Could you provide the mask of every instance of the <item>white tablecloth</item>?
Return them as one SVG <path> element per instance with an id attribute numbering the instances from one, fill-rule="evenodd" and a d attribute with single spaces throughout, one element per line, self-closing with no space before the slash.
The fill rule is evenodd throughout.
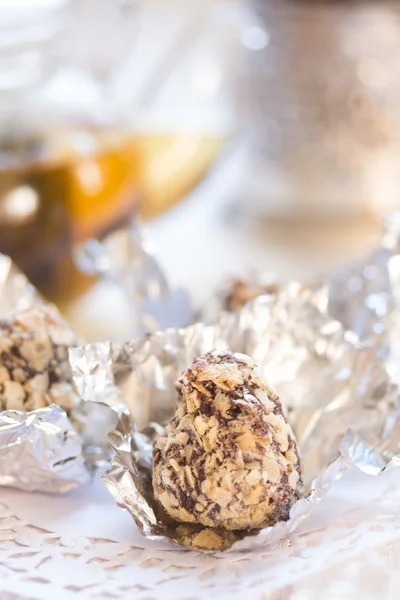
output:
<path id="1" fill-rule="evenodd" d="M 142 538 L 128 515 L 119 509 L 97 479 L 94 483 L 60 497 L 2 490 L 0 503 L 0 600 L 13 593 L 18 598 L 37 598 L 42 600 L 107 598 L 147 600 L 203 600 L 213 594 L 220 599 L 323 600 L 398 600 L 400 533 L 400 489 L 395 471 L 378 478 L 351 472 L 331 490 L 312 517 L 299 531 L 274 547 L 252 553 L 230 553 L 210 555 L 184 551 L 170 545 Z"/>

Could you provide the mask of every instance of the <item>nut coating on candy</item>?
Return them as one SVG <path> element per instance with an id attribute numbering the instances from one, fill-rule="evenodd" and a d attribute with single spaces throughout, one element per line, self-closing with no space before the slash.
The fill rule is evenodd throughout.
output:
<path id="1" fill-rule="evenodd" d="M 17 315 L 0 321 L 0 410 L 16 410 L 25 412 L 45 407 L 53 403 L 60 405 L 67 413 L 79 400 L 74 391 L 68 357 L 68 347 L 78 342 L 77 336 L 72 332 L 53 307 L 44 305 L 19 312 Z"/>
<path id="2" fill-rule="evenodd" d="M 229 530 L 256 529 L 289 519 L 290 508 L 300 496 L 302 486 L 299 460 L 294 435 L 284 415 L 278 398 L 262 380 L 249 356 L 223 351 L 212 351 L 194 361 L 177 383 L 179 395 L 177 409 L 165 431 L 155 442 L 153 454 L 153 485 L 155 496 L 172 518 L 181 522 L 201 524 L 210 527 L 222 527 Z"/>

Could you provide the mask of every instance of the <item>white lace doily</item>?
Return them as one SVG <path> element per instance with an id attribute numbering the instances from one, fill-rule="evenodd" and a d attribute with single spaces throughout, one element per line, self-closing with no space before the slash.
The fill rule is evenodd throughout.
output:
<path id="1" fill-rule="evenodd" d="M 290 539 L 262 552 L 206 555 L 159 544 L 134 536 L 134 542 L 80 536 L 73 525 L 74 521 L 83 524 L 75 509 L 76 520 L 67 515 L 69 535 L 61 525 L 59 532 L 32 525 L 33 519 L 20 518 L 22 503 L 14 511 L 9 503 L 15 493 L 2 494 L 0 501 L 0 599 L 16 598 L 49 600 L 60 599 L 81 599 L 190 600 L 207 599 L 214 593 L 219 599 L 236 598 L 274 600 L 331 600 L 352 598 L 396 600 L 400 582 L 399 566 L 400 560 L 400 496 L 395 473 L 389 473 L 379 479 L 355 474 L 355 482 L 346 489 L 341 485 L 323 501 L 311 521 Z M 95 509 L 96 520 L 112 521 L 115 514 L 111 504 L 104 503 L 103 509 Z M 31 495 L 25 494 L 25 505 L 35 506 Z M 43 515 L 46 508 L 41 500 Z M 2 502 L 7 495 L 7 504 Z"/>

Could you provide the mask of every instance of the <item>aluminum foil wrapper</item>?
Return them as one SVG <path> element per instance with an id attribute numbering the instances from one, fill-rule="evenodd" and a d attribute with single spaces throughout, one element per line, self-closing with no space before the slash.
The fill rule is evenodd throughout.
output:
<path id="1" fill-rule="evenodd" d="M 342 325 L 327 314 L 328 287 L 312 288 L 293 282 L 275 294 L 260 297 L 237 313 L 223 313 L 215 325 L 196 324 L 183 329 L 171 329 L 151 335 L 132 343 L 98 343 L 70 350 L 70 357 L 75 383 L 83 400 L 107 404 L 120 415 L 118 425 L 109 437 L 116 454 L 111 467 L 104 476 L 104 482 L 120 506 L 128 510 L 145 536 L 152 538 L 162 537 L 183 546 L 204 549 L 197 540 L 202 527 L 177 523 L 168 518 L 154 499 L 151 483 L 151 462 L 152 440 L 174 412 L 177 398 L 174 386 L 175 380 L 191 363 L 193 358 L 213 348 L 226 349 L 250 355 L 263 370 L 266 380 L 278 394 L 286 407 L 297 438 L 307 495 L 293 506 L 290 519 L 249 537 L 230 532 L 213 532 L 216 549 L 250 550 L 270 544 L 288 535 L 309 517 L 316 504 L 337 478 L 353 465 L 377 475 L 396 454 L 400 431 L 400 413 L 397 387 L 373 346 L 358 346 L 356 335 L 345 331 Z M 347 431 L 350 423 L 354 430 Z"/>
<path id="2" fill-rule="evenodd" d="M 328 280 L 329 294 L 328 311 L 342 322 L 346 328 L 353 330 L 358 335 L 359 339 L 374 345 L 382 357 L 386 361 L 394 379 L 400 384 L 400 212 L 396 212 L 387 216 L 383 222 L 383 231 L 380 245 L 368 255 L 358 262 L 345 268 Z"/>
<path id="3" fill-rule="evenodd" d="M 391 318 L 400 307 L 400 212 L 389 214 L 383 221 L 383 231 L 380 245 L 370 253 L 359 261 L 341 270 L 328 279 L 329 295 L 329 310 L 332 315 L 343 323 L 346 328 L 355 331 L 361 340 L 366 340 L 386 346 L 392 333 L 393 325 Z"/>
<path id="4" fill-rule="evenodd" d="M 28 491 L 55 492 L 65 492 L 87 481 L 89 476 L 82 454 L 82 441 L 75 428 L 66 414 L 59 406 L 53 404 L 45 408 L 39 408 L 30 412 L 8 411 L 0 411 L 0 485 L 18 488 Z M 47 304 L 35 288 L 17 268 L 9 257 L 0 254 L 0 319 L 10 317 L 30 308 Z"/>
<path id="5" fill-rule="evenodd" d="M 89 475 L 84 463 L 81 439 L 63 410 L 55 404 L 51 406 L 26 413 L 14 411 L 3 411 L 0 415 L 0 485 L 20 488 L 25 491 L 56 492 L 65 492 L 88 481 Z"/>
<path id="6" fill-rule="evenodd" d="M 361 341 L 367 341 L 381 347 L 383 357 L 389 357 L 390 347 L 396 347 L 400 317 L 400 212 L 394 212 L 383 219 L 381 240 L 379 246 L 356 262 L 344 267 L 325 280 L 328 290 L 328 310 L 332 317 L 340 321 L 346 329 L 354 331 Z M 202 315 L 203 320 L 211 321 L 217 319 L 222 310 L 234 311 L 244 306 L 246 302 L 266 293 L 274 293 L 282 284 L 274 273 L 248 272 L 239 277 L 224 282 L 213 298 L 204 309 Z"/>
<path id="7" fill-rule="evenodd" d="M 93 275 L 110 280 L 115 283 L 121 288 L 132 311 L 135 333 L 138 337 L 146 333 L 169 327 L 178 327 L 185 326 L 194 320 L 194 312 L 189 293 L 182 289 L 171 286 L 157 260 L 147 232 L 136 218 L 132 223 L 112 233 L 100 240 L 90 239 L 75 249 L 75 261 L 79 269 L 86 274 Z"/>
<path id="8" fill-rule="evenodd" d="M 16 267 L 10 257 L 0 254 L 0 318 L 4 318 L 31 307 L 32 306 L 46 304 L 43 298 L 22 272 Z"/>

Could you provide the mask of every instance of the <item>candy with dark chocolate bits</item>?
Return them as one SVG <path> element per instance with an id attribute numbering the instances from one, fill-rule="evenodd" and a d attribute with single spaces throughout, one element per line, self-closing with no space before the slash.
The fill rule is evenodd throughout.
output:
<path id="1" fill-rule="evenodd" d="M 56 308 L 49 304 L 24 310 L 11 318 L 0 320 L 0 410 L 17 410 L 25 412 L 44 407 L 52 403 L 58 404 L 68 412 L 78 403 L 79 399 L 74 391 L 68 358 L 68 347 L 79 343 L 79 339 L 61 317 Z"/>
<path id="2" fill-rule="evenodd" d="M 293 432 L 284 415 L 278 398 L 263 381 L 251 359 L 247 356 L 226 351 L 212 351 L 194 361 L 177 383 L 179 397 L 176 411 L 164 432 L 155 442 L 153 453 L 153 485 L 155 496 L 170 516 L 181 522 L 201 524 L 208 527 L 220 527 L 230 530 L 258 529 L 289 518 L 290 508 L 300 496 L 302 485 L 299 459 Z"/>
<path id="3" fill-rule="evenodd" d="M 245 279 L 234 279 L 227 284 L 221 293 L 222 307 L 225 310 L 233 312 L 241 309 L 249 302 L 261 295 L 269 295 L 276 294 L 278 290 L 278 287 L 276 283 L 267 283 L 253 279 L 243 280 Z"/>

